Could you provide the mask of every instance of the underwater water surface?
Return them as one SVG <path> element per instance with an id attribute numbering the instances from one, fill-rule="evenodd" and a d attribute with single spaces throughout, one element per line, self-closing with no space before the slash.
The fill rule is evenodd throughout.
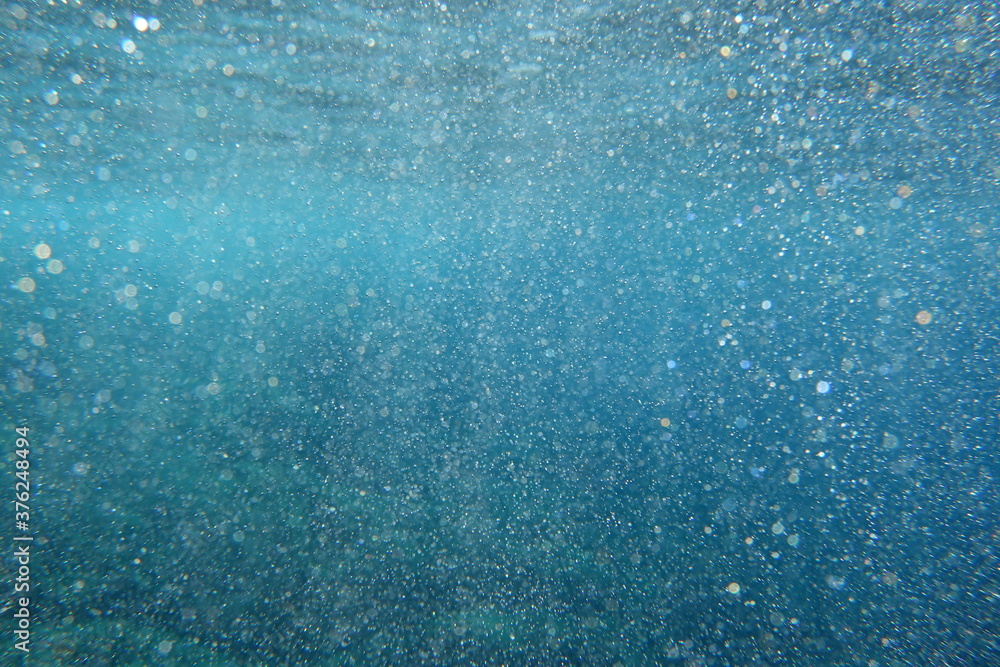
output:
<path id="1" fill-rule="evenodd" d="M 985 665 L 997 663 L 1000 548 L 998 541 L 1000 105 L 1000 13 L 991 3 L 907 2 L 247 2 L 88 2 L 7 4 L 0 12 L 0 334 L 7 498 L 14 498 L 17 427 L 31 430 L 31 653 L 15 648 L 15 595 L 3 598 L 3 664 L 68 665 Z M 0 523 L 9 589 L 18 573 L 13 508 Z"/>

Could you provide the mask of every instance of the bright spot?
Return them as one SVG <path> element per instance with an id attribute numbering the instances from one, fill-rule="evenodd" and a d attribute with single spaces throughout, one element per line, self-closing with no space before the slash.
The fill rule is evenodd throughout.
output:
<path id="1" fill-rule="evenodd" d="M 25 293 L 30 293 L 34 291 L 36 287 L 36 283 L 32 278 L 28 277 L 24 277 L 17 281 L 16 286 L 19 290 Z"/>
<path id="2" fill-rule="evenodd" d="M 763 310 L 767 310 L 771 309 L 772 305 L 772 302 L 768 300 L 764 300 L 761 304 L 761 306 Z"/>
<path id="3" fill-rule="evenodd" d="M 824 381 L 819 381 L 816 385 L 816 389 L 817 393 L 822 394 L 827 394 L 830 390 L 831 386 L 828 382 Z"/>
<path id="4" fill-rule="evenodd" d="M 135 16 L 132 21 L 135 29 L 140 32 L 146 32 L 149 28 L 149 22 L 143 17 L 139 16 Z"/>
<path id="5" fill-rule="evenodd" d="M 40 259 L 48 259 L 51 255 L 51 248 L 46 244 L 42 243 L 37 245 L 34 249 L 34 254 Z"/>
<path id="6" fill-rule="evenodd" d="M 915 319 L 918 324 L 925 325 L 929 324 L 932 320 L 932 315 L 929 311 L 925 310 L 920 310 L 916 315 Z"/>
<path id="7" fill-rule="evenodd" d="M 734 582 L 727 585 L 727 591 L 732 594 L 739 594 L 741 589 L 740 585 Z"/>

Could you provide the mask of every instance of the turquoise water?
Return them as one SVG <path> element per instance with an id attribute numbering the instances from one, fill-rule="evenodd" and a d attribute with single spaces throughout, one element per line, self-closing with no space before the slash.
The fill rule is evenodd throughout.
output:
<path id="1" fill-rule="evenodd" d="M 289 3 L 9 4 L 0 19 L 0 270 L 0 345 L 9 496 L 15 491 L 14 427 L 31 428 L 31 656 L 3 644 L 10 665 L 987 665 L 997 653 L 998 226 L 1000 61 L 996 10 L 977 5 L 832 2 L 828 5 L 624 3 Z M 13 512 L 2 524 L 9 582 L 15 574 Z M 16 601 L 4 599 L 9 638 Z"/>

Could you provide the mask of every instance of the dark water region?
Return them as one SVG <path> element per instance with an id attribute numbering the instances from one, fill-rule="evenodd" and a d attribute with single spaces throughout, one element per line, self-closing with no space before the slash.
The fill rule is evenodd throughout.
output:
<path id="1" fill-rule="evenodd" d="M 0 246 L 3 433 L 32 429 L 33 633 L 29 660 L 4 643 L 5 662 L 44 665 L 989 665 L 998 661 L 998 541 L 1000 105 L 1000 14 L 991 3 L 904 2 L 406 3 L 196 2 L 6 4 L 0 17 Z M 6 570 L 13 573 L 12 516 L 2 521 Z M 4 444 L 10 481 L 16 455 Z"/>

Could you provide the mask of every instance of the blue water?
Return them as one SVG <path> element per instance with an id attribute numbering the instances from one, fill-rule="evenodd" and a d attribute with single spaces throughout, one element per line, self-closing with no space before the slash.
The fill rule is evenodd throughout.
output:
<path id="1" fill-rule="evenodd" d="M 1000 48 L 994 11 L 982 5 L 831 2 L 827 5 L 623 3 L 289 3 L 9 4 L 0 21 L 0 269 L 0 347 L 9 493 L 14 494 L 14 427 L 31 428 L 32 637 L 29 658 L 13 647 L 14 600 L 4 600 L 4 661 L 43 665 L 990 665 L 998 656 L 998 270 Z M 9 585 L 15 576 L 13 512 L 2 521 Z"/>

